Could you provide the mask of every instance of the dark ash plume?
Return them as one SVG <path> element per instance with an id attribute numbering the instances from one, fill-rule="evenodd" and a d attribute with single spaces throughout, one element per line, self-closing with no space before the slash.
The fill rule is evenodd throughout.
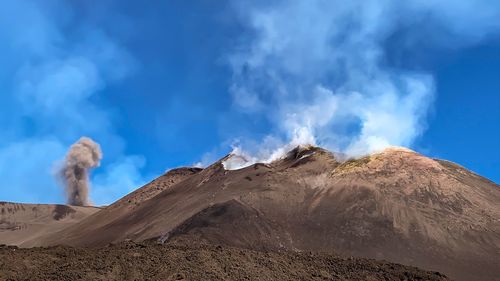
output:
<path id="1" fill-rule="evenodd" d="M 81 137 L 78 141 L 71 146 L 65 158 L 64 163 L 59 173 L 60 176 L 64 184 L 68 204 L 78 206 L 86 206 L 91 204 L 89 196 L 89 190 L 90 186 L 89 181 L 89 170 L 93 168 L 98 167 L 102 158 L 102 152 L 99 144 L 87 137 Z"/>

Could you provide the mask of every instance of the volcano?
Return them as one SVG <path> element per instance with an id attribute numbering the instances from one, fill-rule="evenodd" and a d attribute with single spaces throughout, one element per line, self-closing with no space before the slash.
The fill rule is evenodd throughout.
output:
<path id="1" fill-rule="evenodd" d="M 345 160 L 321 147 L 299 146 L 278 160 L 266 164 L 258 163 L 236 170 L 227 170 L 224 164 L 236 155 L 231 154 L 205 168 L 180 168 L 172 170 L 114 203 L 57 231 L 35 237 L 24 244 L 32 246 L 67 245 L 77 247 L 100 248 L 110 243 L 152 241 L 159 243 L 177 243 L 194 241 L 255 251 L 335 253 L 339 255 L 384 260 L 441 272 L 457 280 L 497 280 L 500 275 L 500 186 L 450 161 L 429 158 L 406 148 L 393 147 L 361 158 Z"/>

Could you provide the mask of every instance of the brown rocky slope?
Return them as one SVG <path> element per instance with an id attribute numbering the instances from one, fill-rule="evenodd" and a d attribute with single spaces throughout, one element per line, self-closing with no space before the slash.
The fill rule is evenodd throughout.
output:
<path id="1" fill-rule="evenodd" d="M 494 280 L 500 276 L 500 189 L 498 185 L 450 162 L 432 159 L 403 148 L 392 148 L 356 160 L 340 161 L 328 151 L 315 147 L 297 147 L 284 158 L 269 164 L 257 164 L 238 170 L 225 170 L 223 163 L 229 156 L 202 170 L 181 169 L 181 176 L 171 183 L 168 176 L 144 187 L 149 190 L 153 184 L 169 182 L 158 193 L 141 200 L 121 200 L 105 209 L 53 235 L 48 235 L 38 240 L 38 245 L 52 245 L 61 243 L 76 246 L 100 246 L 129 239 L 140 241 L 154 238 L 162 241 L 193 240 L 263 250 L 324 251 L 369 258 L 382 259 L 442 272 L 458 280 Z M 113 213 L 115 209 L 121 210 L 119 216 Z"/>
<path id="2" fill-rule="evenodd" d="M 416 268 L 381 261 L 353 258 L 342 258 L 331 254 L 286 252 L 263 252 L 230 247 L 201 244 L 169 243 L 161 245 L 149 242 L 138 243 L 125 242 L 97 249 L 62 247 L 18 249 L 5 247 L 0 249 L 0 280 L 172 280 L 323 280 L 383 280 L 387 281 L 416 280 L 444 281 L 449 279 L 437 272 L 424 271 Z"/>

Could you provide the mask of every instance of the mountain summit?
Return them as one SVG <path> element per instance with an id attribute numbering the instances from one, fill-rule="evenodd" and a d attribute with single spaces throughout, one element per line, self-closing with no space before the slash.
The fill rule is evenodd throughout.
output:
<path id="1" fill-rule="evenodd" d="M 500 257 L 500 186 L 451 162 L 429 158 L 408 149 L 395 147 L 357 159 L 342 160 L 340 156 L 318 147 L 307 146 L 294 148 L 286 156 L 267 164 L 258 163 L 236 170 L 226 170 L 224 162 L 234 156 L 229 155 L 204 169 L 192 168 L 174 169 L 113 204 L 59 232 L 31 241 L 29 245 L 45 245 L 64 244 L 76 246 L 103 246 L 109 243 L 128 240 L 141 241 L 153 239 L 159 242 L 193 240 L 252 249 L 333 252 L 345 255 L 381 259 L 443 272 L 457 280 L 491 280 L 500 276 L 498 264 Z"/>

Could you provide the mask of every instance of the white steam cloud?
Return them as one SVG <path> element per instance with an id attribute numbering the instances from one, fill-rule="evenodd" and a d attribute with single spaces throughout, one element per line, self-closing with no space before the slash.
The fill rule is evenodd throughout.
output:
<path id="1" fill-rule="evenodd" d="M 359 156 L 391 146 L 410 146 L 426 127 L 425 120 L 435 96 L 435 81 L 430 73 L 392 66 L 387 63 L 389 49 L 386 45 L 390 37 L 405 30 L 408 35 L 401 40 L 399 48 L 410 48 L 419 40 L 428 40 L 427 44 L 443 48 L 469 46 L 500 30 L 500 7 L 492 1 L 422 1 L 418 0 L 402 1 L 332 1 L 318 0 L 304 1 L 294 0 L 289 1 L 274 1 L 270 4 L 256 3 L 237 6 L 241 21 L 251 31 L 250 40 L 244 42 L 229 58 L 233 73 L 233 82 L 230 89 L 235 107 L 248 114 L 264 114 L 277 130 L 258 145 L 246 147 L 247 153 L 240 146 L 232 152 L 252 162 L 265 162 L 273 159 L 284 150 L 283 145 L 317 144 L 351 156 Z"/>

